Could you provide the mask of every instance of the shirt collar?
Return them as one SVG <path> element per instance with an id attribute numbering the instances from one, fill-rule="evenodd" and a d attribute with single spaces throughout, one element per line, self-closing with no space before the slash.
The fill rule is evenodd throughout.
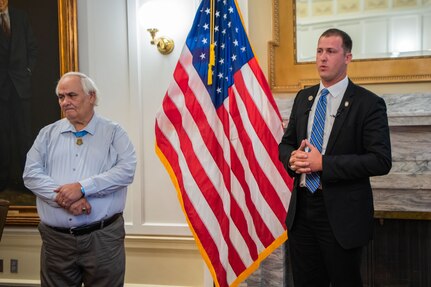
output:
<path id="1" fill-rule="evenodd" d="M 86 130 L 89 134 L 94 135 L 95 133 L 96 126 L 99 119 L 98 115 L 95 112 L 92 118 L 85 128 L 81 130 Z M 68 118 L 64 118 L 61 127 L 61 133 L 73 132 L 77 132 L 73 125 L 66 119 Z"/>
<path id="2" fill-rule="evenodd" d="M 326 87 L 331 95 L 334 97 L 343 96 L 347 88 L 349 82 L 348 79 L 347 74 L 346 77 L 340 81 L 333 85 L 329 87 Z M 322 83 L 321 81 L 318 94 L 325 88 Z"/>

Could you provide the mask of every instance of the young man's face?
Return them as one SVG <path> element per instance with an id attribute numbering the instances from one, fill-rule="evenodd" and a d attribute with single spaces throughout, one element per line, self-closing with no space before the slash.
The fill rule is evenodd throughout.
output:
<path id="1" fill-rule="evenodd" d="M 0 0 L 0 12 L 4 12 L 8 6 L 8 0 Z"/>
<path id="2" fill-rule="evenodd" d="M 338 36 L 330 36 L 326 37 L 321 37 L 319 40 L 317 49 L 316 54 L 316 62 L 317 70 L 321 79 L 323 84 L 328 87 L 336 83 L 346 77 L 347 71 L 347 66 L 350 62 L 352 58 L 352 54 L 349 52 L 345 52 L 343 48 L 342 38 Z"/>

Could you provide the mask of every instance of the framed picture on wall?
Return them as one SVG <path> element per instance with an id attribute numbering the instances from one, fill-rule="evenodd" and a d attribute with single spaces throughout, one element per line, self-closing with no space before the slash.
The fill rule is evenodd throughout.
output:
<path id="1" fill-rule="evenodd" d="M 19 54 L 13 55 L 18 50 L 25 50 L 22 62 L 30 63 L 31 68 L 26 69 L 22 76 L 31 78 L 28 84 L 22 84 L 28 89 L 21 93 L 22 87 L 16 88 L 17 94 L 21 100 L 19 107 L 26 106 L 25 112 L 10 113 L 9 119 L 13 119 L 10 130 L 6 132 L 1 146 L 2 156 L 8 158 L 4 165 L 0 165 L 0 173 L 4 174 L 0 194 L 0 199 L 8 200 L 10 204 L 6 225 L 36 225 L 39 221 L 36 208 L 36 196 L 23 185 L 22 176 L 23 165 L 25 161 L 25 155 L 41 128 L 61 118 L 61 113 L 55 93 L 55 88 L 58 80 L 63 73 L 73 70 L 78 70 L 77 33 L 77 13 L 76 0 L 45 0 L 42 5 L 40 1 L 17 0 L 9 0 L 9 13 L 11 24 L 10 35 L 7 39 L 1 35 L 0 40 L 4 50 L 9 45 L 14 48 L 9 50 L 10 56 L 17 57 L 10 63 L 20 63 Z M 15 122 L 22 122 L 22 126 L 26 126 L 24 136 L 17 135 L 14 126 Z M 26 25 L 30 27 L 25 33 L 25 41 L 15 42 L 19 38 L 23 38 L 13 33 L 24 33 Z M 22 20 L 26 24 L 17 24 Z M 22 47 L 29 43 L 31 47 Z M 12 66 L 7 68 L 12 69 L 17 67 Z M 16 80 L 13 85 L 17 86 Z"/>

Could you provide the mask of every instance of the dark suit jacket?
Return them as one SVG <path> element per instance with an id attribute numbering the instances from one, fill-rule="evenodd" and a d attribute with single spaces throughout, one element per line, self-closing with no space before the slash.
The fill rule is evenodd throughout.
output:
<path id="1" fill-rule="evenodd" d="M 6 98 L 9 93 L 7 90 L 2 90 L 7 88 L 5 84 L 9 76 L 21 99 L 29 99 L 31 96 L 31 72 L 33 69 L 36 61 L 37 53 L 37 45 L 26 13 L 9 6 L 9 13 L 11 32 L 11 39 L 1 38 L 0 49 L 0 97 Z"/>
<path id="2" fill-rule="evenodd" d="M 345 248 L 352 248 L 365 245 L 372 238 L 373 230 L 373 216 L 374 212 L 372 191 L 369 178 L 373 176 L 388 174 L 391 167 L 391 152 L 389 131 L 385 101 L 368 90 L 354 84 L 349 80 L 348 86 L 339 108 L 328 142 L 325 154 L 322 158 L 322 165 L 321 180 L 323 191 L 323 196 L 330 224 L 337 240 Z M 286 169 L 295 181 L 286 221 L 288 229 L 292 229 L 295 216 L 299 178 L 288 166 L 290 154 L 299 147 L 301 141 L 307 137 L 308 116 L 320 85 L 317 85 L 300 91 L 294 101 L 287 129 L 279 146 L 279 157 Z"/>

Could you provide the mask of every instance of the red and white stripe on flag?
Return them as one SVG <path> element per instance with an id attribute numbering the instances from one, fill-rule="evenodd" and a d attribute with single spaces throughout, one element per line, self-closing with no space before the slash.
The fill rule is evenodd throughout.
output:
<path id="1" fill-rule="evenodd" d="M 285 221 L 292 182 L 278 158 L 278 145 L 283 133 L 281 117 L 264 76 L 253 54 L 239 16 L 236 4 L 233 0 L 216 1 L 214 9 L 215 21 L 214 41 L 216 45 L 215 54 L 214 80 L 210 86 L 206 83 L 209 43 L 204 40 L 208 32 L 205 25 L 211 0 L 203 0 L 198 10 L 194 23 L 174 72 L 173 79 L 163 100 L 162 106 L 156 116 L 155 132 L 156 136 L 156 151 L 169 173 L 178 193 L 178 197 L 190 228 L 217 286 L 236 286 L 257 268 L 260 262 L 287 239 Z M 233 31 L 228 38 L 229 28 Z"/>

